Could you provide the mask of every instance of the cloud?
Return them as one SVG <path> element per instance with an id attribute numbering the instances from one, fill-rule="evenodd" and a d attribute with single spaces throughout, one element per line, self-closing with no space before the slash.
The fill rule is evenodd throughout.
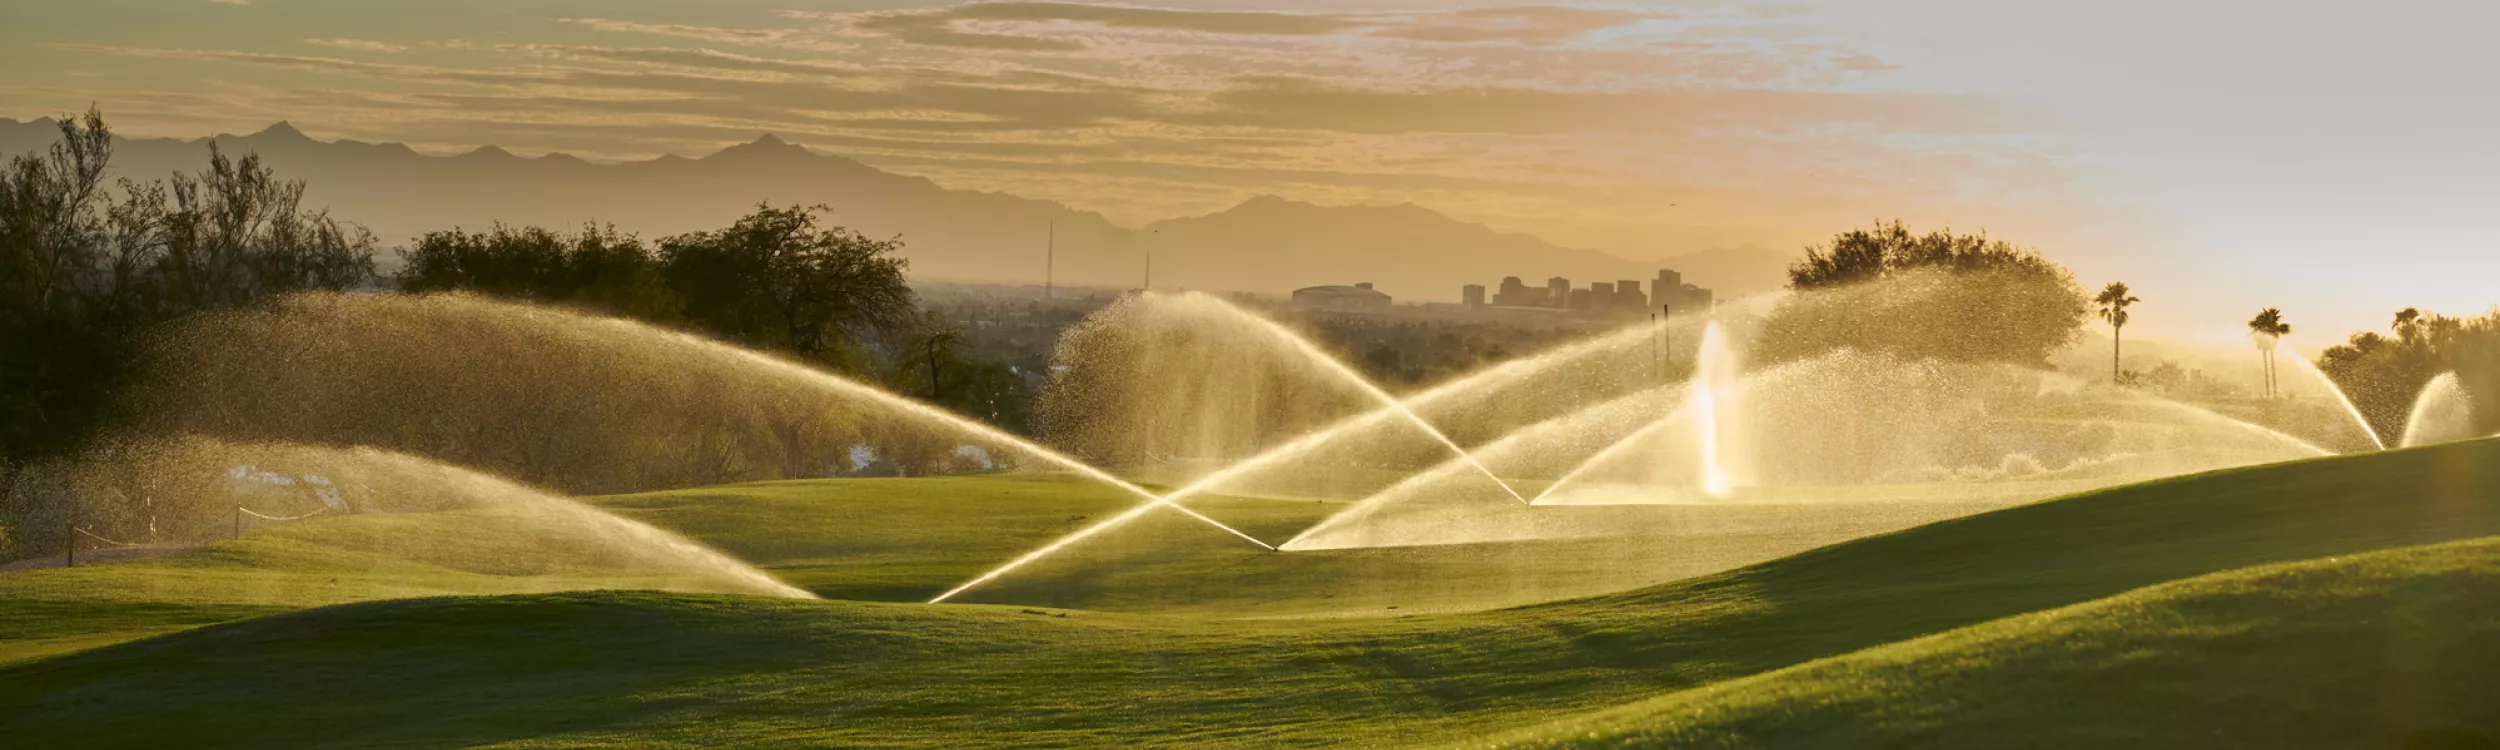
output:
<path id="1" fill-rule="evenodd" d="M 592 60 L 726 71 L 772 73 L 811 77 L 861 78 L 878 75 L 878 71 L 855 65 L 826 61 L 772 59 L 699 48 L 621 48 L 590 46 L 516 45 L 505 48 L 569 60 Z"/>
<path id="2" fill-rule="evenodd" d="M 1049 2 L 998 2 L 961 5 L 932 14 L 940 18 L 1001 21 L 1061 21 L 1097 24 L 1115 28 L 1152 29 L 1238 35 L 1320 35 L 1341 32 L 1361 25 L 1351 19 L 1319 15 L 1267 12 L 1187 11 L 1137 7 Z"/>
<path id="3" fill-rule="evenodd" d="M 863 31 L 885 35 L 904 42 L 927 46 L 1026 52 L 1056 52 L 1082 50 L 1086 45 L 1075 41 L 1032 36 L 970 32 L 960 30 L 955 26 L 956 19 L 943 13 L 906 12 L 875 15 L 856 21 L 852 27 Z"/>
<path id="4" fill-rule="evenodd" d="M 694 39 L 723 43 L 750 44 L 767 44 L 789 42 L 794 36 L 794 31 L 775 29 L 745 29 L 679 24 L 649 23 L 603 18 L 561 18 L 559 22 L 575 24 L 603 32 L 640 34 L 657 36 Z"/>
<path id="5" fill-rule="evenodd" d="M 370 76 L 384 78 L 482 84 L 503 84 L 549 80 L 545 75 L 516 71 L 471 69 L 387 63 L 374 63 L 343 59 L 236 51 L 129 47 L 83 44 L 46 44 L 41 47 L 47 49 L 135 57 L 220 62 Z"/>
<path id="6" fill-rule="evenodd" d="M 1362 22 L 1339 16 L 1269 12 L 1191 11 L 1125 6 L 1046 2 L 992 2 L 964 4 L 946 8 L 862 13 L 789 12 L 788 17 L 827 21 L 861 32 L 922 46 L 1025 52 L 1071 52 L 1089 48 L 1085 42 L 1051 35 L 1071 32 L 1070 26 L 1113 29 L 1247 36 L 1321 36 L 1361 27 Z"/>
<path id="7" fill-rule="evenodd" d="M 1550 46 L 1596 30 L 1621 26 L 1657 17 L 1649 13 L 1556 6 L 1495 7 L 1420 14 L 1360 15 L 1188 10 L 1050 2 L 992 2 L 964 4 L 944 8 L 868 13 L 789 13 L 789 17 L 833 21 L 863 32 L 884 35 L 907 43 L 931 46 L 1020 51 L 1074 51 L 1088 47 L 1083 41 L 1059 38 L 1078 27 L 1252 37 L 1311 37 L 1363 32 L 1377 37 L 1436 43 L 1510 42 Z"/>
<path id="8" fill-rule="evenodd" d="M 1561 6 L 1534 6 L 1530 7 L 1484 8 L 1414 16 L 1405 23 L 1383 25 L 1369 32 L 1375 36 L 1430 42 L 1453 43 L 1510 42 L 1532 45 L 1551 45 L 1577 38 L 1592 31 L 1623 26 L 1658 17 L 1650 14 L 1618 10 L 1585 9 Z"/>
<path id="9" fill-rule="evenodd" d="M 1845 127 L 1903 135 L 1962 136 L 2018 132 L 2034 126 L 2021 112 L 1991 99 L 1938 95 L 1746 89 L 1672 90 L 1596 90 L 1516 85 L 1359 84 L 1306 76 L 1280 76 L 1133 85 L 1043 71 L 1004 67 L 987 73 L 770 59 L 703 49 L 518 46 L 507 49 L 565 60 L 623 63 L 629 67 L 455 68 L 233 51 L 54 45 L 60 49 L 131 56 L 213 61 L 403 80 L 491 86 L 591 109 L 648 108 L 655 111 L 688 112 L 708 107 L 757 113 L 810 113 L 810 117 L 932 121 L 933 127 L 998 130 L 1085 127 L 1146 126 L 1383 134 L 1643 134 L 1739 131 L 1774 133 Z"/>
<path id="10" fill-rule="evenodd" d="M 407 46 L 371 40 L 348 38 L 308 38 L 303 41 L 307 44 L 317 46 L 359 51 L 387 53 L 399 53 L 407 51 Z"/>
<path id="11" fill-rule="evenodd" d="M 1769 91 L 1765 90 L 1594 92 L 1501 87 L 1386 90 L 1338 85 L 1306 79 L 1244 79 L 1209 98 L 1219 107 L 1187 116 L 1186 121 L 1208 124 L 1330 130 L 1365 133 L 1505 133 L 1512 134 L 1692 132 L 1712 128 L 1771 130 L 1860 125 L 1893 132 L 1969 135 L 2017 131 L 2029 125 L 2018 113 L 1990 99 L 1936 95 Z"/>
<path id="12" fill-rule="evenodd" d="M 550 96 L 545 90 L 601 90 L 675 95 L 666 100 L 644 100 L 646 106 L 662 101 L 678 107 L 760 108 L 764 110 L 930 117 L 943 113 L 1037 126 L 1068 127 L 1116 117 L 1148 117 L 1140 90 L 1103 84 L 1056 88 L 987 82 L 977 77 L 953 76 L 954 80 L 878 80 L 866 85 L 838 85 L 826 80 L 763 80 L 647 70 L 599 70 L 574 68 L 481 70 L 363 62 L 343 59 L 229 51 L 111 47 L 94 45 L 51 45 L 53 49 L 142 57 L 211 61 L 316 71 L 399 80 L 450 82 L 534 89 L 535 96 Z M 650 57 L 701 62 L 733 61 L 734 66 L 777 67 L 729 55 L 629 53 L 618 57 Z M 577 104 L 594 100 L 576 97 Z"/>

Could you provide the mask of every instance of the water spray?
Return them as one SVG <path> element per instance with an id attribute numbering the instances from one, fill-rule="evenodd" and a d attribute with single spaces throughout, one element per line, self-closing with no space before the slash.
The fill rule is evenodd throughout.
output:
<path id="1" fill-rule="evenodd" d="M 950 427 L 989 441 L 994 441 L 1146 499 L 1144 508 L 1167 507 L 1268 550 L 1274 547 L 1245 532 L 1173 502 L 1167 498 L 1089 464 L 1025 440 L 991 426 L 915 400 L 773 356 L 725 344 L 688 333 L 661 331 L 624 320 L 608 319 L 612 324 L 656 332 L 676 338 L 679 343 L 738 357 L 815 384 Z"/>
<path id="2" fill-rule="evenodd" d="M 1263 330 L 1294 347 L 1298 351 L 1360 389 L 1371 397 L 1413 424 L 1463 459 L 1514 498 L 1525 504 L 1528 500 L 1461 446 L 1398 399 L 1310 341 L 1270 319 L 1250 313 L 1218 298 L 1191 291 L 1187 296 L 1211 301 L 1221 309 L 1253 322 Z"/>
<path id="3" fill-rule="evenodd" d="M 1615 333 L 1568 345 L 1544 354 L 1503 363 L 1419 392 L 1408 400 L 1339 421 L 1207 475 L 1150 502 L 1070 534 L 986 572 L 928 601 L 937 604 L 1059 551 L 1075 543 L 1135 520 L 1158 503 L 1176 507 L 1179 500 L 1211 490 L 1237 477 L 1318 448 L 1344 434 L 1399 415 L 1414 416 L 1413 408 L 1429 405 L 1460 394 L 1517 381 L 1555 365 L 1595 352 L 1630 344 L 1632 336 L 1649 336 L 1649 331 L 1637 325 Z M 1477 469 L 1483 468 L 1462 450 L 1458 453 Z M 1260 543 L 1273 552 L 1283 547 Z M 1262 319 L 1234 310 L 1257 321 Z"/>
<path id="4" fill-rule="evenodd" d="M 2387 446 L 2354 403 L 2335 382 L 2321 371 L 2313 362 L 2295 352 L 2293 358 L 2296 368 L 2313 377 L 2327 388 L 2361 432 L 2366 436 L 2377 450 L 2386 450 Z"/>

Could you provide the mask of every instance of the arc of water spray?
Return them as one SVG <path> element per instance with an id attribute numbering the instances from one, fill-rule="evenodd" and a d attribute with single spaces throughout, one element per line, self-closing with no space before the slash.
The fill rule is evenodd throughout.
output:
<path id="1" fill-rule="evenodd" d="M 1473 389 L 1511 382 L 1588 353 L 1648 337 L 1653 324 L 1632 327 L 1532 357 L 1509 361 L 1428 389 L 1401 403 L 1349 417 L 1205 476 L 1149 502 L 1069 534 L 930 599 L 927 603 L 940 603 L 1093 536 L 1133 521 L 1160 503 L 1178 508 L 1178 501 L 1209 490 L 1243 474 L 1316 448 L 1344 432 L 1373 424 L 1401 413 L 1412 415 L 1412 407 L 1425 406 Z"/>
<path id="2" fill-rule="evenodd" d="M 1463 469 L 1456 458 L 1410 476 L 1361 500 L 1297 534 L 1278 546 L 1284 550 L 1296 550 L 1304 540 L 1313 538 L 1367 516 L 1394 499 L 1403 497 L 1428 483 L 1441 480 Z M 1626 404 L 1654 397 L 1661 389 L 1648 389 L 1548 419 L 1513 431 L 1480 448 L 1489 454 L 1508 449 L 1529 436 L 1541 434 L 1556 427 L 1619 408 Z M 1645 424 L 1637 430 L 1650 430 L 1671 419 L 1681 411 L 1671 411 L 1668 417 Z M 1538 501 L 1549 494 L 1553 485 L 1549 485 L 1548 490 L 1537 495 Z M 1582 464 L 1572 475 L 1585 469 L 1588 464 Z"/>
<path id="3" fill-rule="evenodd" d="M 2433 420 L 2440 416 L 2433 413 L 2450 404 L 2467 398 L 2454 371 L 2440 373 L 2425 384 L 2410 405 L 2398 446 L 2403 447 L 2415 447 L 2428 444 L 2439 439 L 2457 439 L 2468 437 L 2469 427 L 2465 425 L 2434 425 Z M 2452 427 L 2451 434 L 2439 435 L 2433 432 L 2441 427 Z"/>
<path id="4" fill-rule="evenodd" d="M 2293 358 L 2297 368 L 2315 378 L 2328 389 L 2362 432 L 2378 450 L 2386 450 L 2387 446 L 2344 390 L 2307 358 L 2295 352 Z"/>
<path id="5" fill-rule="evenodd" d="M 1268 550 L 1276 548 L 1247 533 L 1171 501 L 1167 498 L 1091 465 L 978 422 L 920 402 L 779 358 L 680 332 L 660 331 L 684 344 L 740 357 L 791 376 L 960 430 L 983 439 L 1007 445 L 1056 465 L 1147 499 L 1142 508 L 1167 507 Z M 611 320 L 617 325 L 643 327 L 638 324 L 620 320 Z"/>
<path id="6" fill-rule="evenodd" d="M 1553 482 L 1531 500 L 1530 505 L 1538 504 L 1556 491 L 1572 483 L 1594 467 L 1603 463 L 1644 439 L 1670 426 L 1683 412 L 1679 409 L 1659 419 L 1653 421 L 1605 447 L 1580 463 Z"/>
<path id="7" fill-rule="evenodd" d="M 1228 312 L 1250 321 L 1352 384 L 1432 437 L 1523 504 L 1529 501 L 1469 452 L 1394 396 L 1388 393 L 1341 361 L 1318 347 L 1308 340 L 1270 319 L 1250 313 L 1221 299 L 1198 292 L 1189 292 L 1190 296 L 1199 297 L 1212 302 Z"/>
<path id="8" fill-rule="evenodd" d="M 1704 492 L 1714 497 L 1725 497 L 1732 489 L 1732 480 L 1724 466 L 1722 453 L 1720 402 L 1735 385 L 1735 375 L 1723 327 L 1714 322 L 1707 324 L 1696 351 L 1694 374 L 1687 387 L 1688 395 L 1685 403 L 1655 421 L 1603 448 L 1548 485 L 1529 504 L 1535 504 L 1648 436 L 1665 428 L 1689 409 L 1694 413 L 1698 435 L 1700 470 Z"/>

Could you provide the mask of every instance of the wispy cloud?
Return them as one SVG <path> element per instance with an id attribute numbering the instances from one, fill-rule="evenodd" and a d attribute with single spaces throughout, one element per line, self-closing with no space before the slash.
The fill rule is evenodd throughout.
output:
<path id="1" fill-rule="evenodd" d="M 1378 25 L 1370 33 L 1379 36 L 1425 41 L 1455 43 L 1510 42 L 1534 45 L 1551 45 L 1577 38 L 1594 31 L 1624 26 L 1657 17 L 1651 14 L 1619 10 L 1586 9 L 1560 6 L 1521 7 L 1473 9 L 1411 16 L 1402 22 Z"/>
<path id="2" fill-rule="evenodd" d="M 565 18 L 556 20 L 605 32 L 692 39 L 722 43 L 747 44 L 772 44 L 789 42 L 799 35 L 789 30 L 763 29 L 747 29 L 668 23 L 652 23 L 604 18 Z"/>
<path id="3" fill-rule="evenodd" d="M 371 40 L 348 38 L 308 38 L 303 41 L 309 45 L 356 51 L 384 53 L 402 53 L 408 51 L 408 46 Z"/>

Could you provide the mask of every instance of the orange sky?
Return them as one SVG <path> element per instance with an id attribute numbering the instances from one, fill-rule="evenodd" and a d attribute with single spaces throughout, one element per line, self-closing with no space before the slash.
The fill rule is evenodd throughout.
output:
<path id="1" fill-rule="evenodd" d="M 2146 297 L 2139 325 L 2178 336 L 2218 338 L 2257 306 L 2280 305 L 2319 332 L 2378 326 L 2388 309 L 2415 304 L 2466 313 L 2500 301 L 2500 247 L 2488 220 L 2494 165 L 2493 53 L 2464 30 L 2489 27 L 2492 10 L 2402 2 L 2361 15 L 2280 4 L 2097 3 L 2088 7 L 1961 1 L 1463 6 L 1437 3 L 1165 3 L 1158 7 L 1054 3 L 588 2 L 89 1 L 0 9 L 0 116 L 27 118 L 100 104 L 125 133 L 190 137 L 290 120 L 314 137 L 393 141 L 450 153 L 483 144 L 608 159 L 705 152 L 764 132 L 947 184 L 1058 200 L 1130 223 L 1215 210 L 1266 192 L 1325 203 L 1419 203 L 1467 219 L 1639 259 L 1744 243 L 1787 249 L 1878 218 L 1982 230 L 2051 251 L 2092 283 L 2124 277 Z"/>

